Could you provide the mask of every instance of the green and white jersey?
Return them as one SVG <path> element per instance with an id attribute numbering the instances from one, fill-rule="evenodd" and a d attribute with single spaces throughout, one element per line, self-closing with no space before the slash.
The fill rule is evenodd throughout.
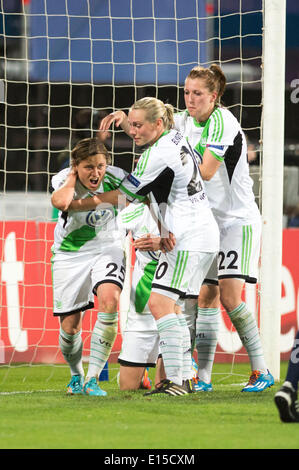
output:
<path id="1" fill-rule="evenodd" d="M 247 159 L 247 149 L 246 138 L 238 121 L 228 109 L 217 106 L 207 121 L 199 123 L 186 111 L 175 114 L 175 128 L 185 136 L 200 159 L 207 147 L 214 157 L 222 163 L 212 179 L 204 182 L 205 188 L 215 217 L 220 227 L 225 227 L 233 223 L 250 224 L 260 216 L 255 200 L 252 188 L 253 182 L 249 174 L 249 167 Z"/>
<path id="2" fill-rule="evenodd" d="M 136 250 L 135 255 L 135 263 L 132 278 L 132 282 L 130 294 L 130 306 L 128 314 L 126 328 L 134 331 L 145 330 L 156 330 L 155 322 L 148 306 L 148 300 L 150 296 L 153 280 L 160 255 L 160 251 L 144 251 Z M 158 227 L 149 210 L 148 206 L 142 203 L 132 203 L 123 210 L 117 216 L 118 225 L 121 231 L 130 231 L 134 240 L 142 237 L 149 233 L 153 235 L 159 236 L 159 232 Z"/>
<path id="3" fill-rule="evenodd" d="M 204 188 L 203 183 L 198 167 L 198 160 L 185 138 L 178 132 L 174 130 L 166 132 L 150 147 L 142 154 L 134 171 L 123 180 L 119 188 L 130 201 L 135 200 L 143 201 L 147 195 L 151 203 L 151 207 L 157 218 L 167 230 L 174 234 L 178 249 L 183 250 L 213 252 L 218 250 L 219 244 L 219 234 L 217 225 L 212 213 Z"/>
<path id="4" fill-rule="evenodd" d="M 153 218 L 147 205 L 140 203 L 131 203 L 117 215 L 117 221 L 119 229 L 124 232 L 131 232 L 133 240 L 141 238 L 148 234 L 156 235 L 158 237 L 160 236 L 157 224 Z M 143 267 L 149 262 L 154 260 L 157 264 L 159 258 L 160 252 L 150 251 L 142 251 L 136 250 L 136 259 L 141 267 Z"/>
<path id="5" fill-rule="evenodd" d="M 52 249 L 52 253 L 62 252 L 66 253 L 87 252 L 93 252 L 96 254 L 104 245 L 123 242 L 124 234 L 120 232 L 116 224 L 117 209 L 113 206 L 109 204 L 103 204 L 101 208 L 96 210 L 81 212 L 72 211 L 66 212 L 60 212 L 54 233 L 54 242 Z M 127 174 L 124 170 L 112 166 L 108 166 L 103 180 L 95 192 L 93 192 L 84 187 L 78 179 L 75 186 L 74 199 L 82 199 L 90 197 L 96 194 L 116 189 L 122 180 Z M 64 182 L 71 168 L 66 168 L 53 177 L 51 182 L 54 190 L 58 189 Z"/>

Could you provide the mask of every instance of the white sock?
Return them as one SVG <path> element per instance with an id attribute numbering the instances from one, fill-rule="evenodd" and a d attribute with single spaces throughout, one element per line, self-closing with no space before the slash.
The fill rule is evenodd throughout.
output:
<path id="1" fill-rule="evenodd" d="M 206 383 L 211 383 L 212 368 L 214 361 L 218 338 L 220 319 L 220 308 L 202 308 L 198 307 L 198 314 L 196 324 L 196 347 L 198 355 L 198 378 Z"/>
<path id="2" fill-rule="evenodd" d="M 81 335 L 81 331 L 73 335 L 67 333 L 60 327 L 59 336 L 59 345 L 64 358 L 69 365 L 71 371 L 71 375 L 79 375 L 84 376 L 84 371 L 82 361 L 82 356 L 83 344 Z"/>
<path id="3" fill-rule="evenodd" d="M 179 323 L 182 329 L 183 339 L 183 361 L 182 378 L 183 380 L 187 380 L 192 379 L 193 375 L 192 367 L 191 344 L 190 332 L 185 318 L 183 314 L 181 313 L 176 315 L 179 321 Z"/>
<path id="4" fill-rule="evenodd" d="M 182 329 L 176 314 L 172 313 L 166 315 L 158 320 L 156 322 L 160 338 L 160 344 L 159 344 L 162 355 L 166 376 L 170 380 L 178 385 L 182 385 L 183 353 L 183 338 Z"/>
<path id="5" fill-rule="evenodd" d="M 92 377 L 96 377 L 100 374 L 109 358 L 117 334 L 118 326 L 118 312 L 112 313 L 99 312 L 97 316 L 97 320 L 94 326 L 91 338 L 89 366 L 86 381 L 87 381 Z"/>
<path id="6" fill-rule="evenodd" d="M 252 370 L 258 370 L 262 372 L 267 372 L 267 367 L 265 362 L 260 338 L 258 329 L 257 324 L 254 317 L 252 313 L 248 311 L 246 304 L 243 301 L 237 308 L 230 312 L 228 314 L 232 322 L 238 333 L 243 345 L 247 351 L 250 361 Z"/>

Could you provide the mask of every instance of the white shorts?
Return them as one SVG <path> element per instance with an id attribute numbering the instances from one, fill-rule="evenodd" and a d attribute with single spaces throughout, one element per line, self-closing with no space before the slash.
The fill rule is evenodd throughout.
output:
<path id="1" fill-rule="evenodd" d="M 158 261 L 151 258 L 143 258 L 137 251 L 133 274 L 130 295 L 130 304 L 125 327 L 123 333 L 123 339 L 121 352 L 118 361 L 121 364 L 133 367 L 155 367 L 159 350 L 159 339 L 158 332 L 155 320 L 150 311 L 148 305 L 148 300 L 150 296 L 152 282 Z"/>
<path id="2" fill-rule="evenodd" d="M 162 253 L 160 257 L 158 266 L 155 273 L 155 277 L 152 286 L 152 291 L 156 292 L 171 298 L 176 301 L 180 297 L 185 298 L 189 296 L 198 296 L 202 284 L 213 261 L 216 257 L 218 253 L 209 253 L 177 250 L 175 247 L 171 252 Z"/>
<path id="3" fill-rule="evenodd" d="M 125 263 L 123 250 L 118 243 L 115 245 L 104 247 L 101 252 L 96 254 L 84 252 L 75 253 L 65 252 L 55 254 L 52 259 L 53 304 L 54 316 L 58 316 L 75 313 L 93 308 L 94 304 L 94 297 L 97 287 L 103 283 L 112 283 L 118 286 L 122 289 L 125 276 Z"/>
<path id="4" fill-rule="evenodd" d="M 256 283 L 258 278 L 259 259 L 260 253 L 261 225 L 260 219 L 256 223 L 248 225 L 234 225 L 220 230 L 220 250 L 218 256 L 218 261 L 213 263 L 206 277 L 204 283 L 218 284 L 218 279 L 231 278 L 237 278 L 242 279 L 248 283 Z"/>
<path id="5" fill-rule="evenodd" d="M 133 367 L 155 367 L 159 353 L 159 336 L 157 330 L 153 331 L 125 331 L 123 334 L 122 348 L 118 360 L 121 365 L 125 365 Z"/>

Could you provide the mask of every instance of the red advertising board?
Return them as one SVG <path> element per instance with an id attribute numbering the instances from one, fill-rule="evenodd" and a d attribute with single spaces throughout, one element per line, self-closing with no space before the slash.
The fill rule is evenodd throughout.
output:
<path id="1" fill-rule="evenodd" d="M 54 223 L 47 223 L 19 221 L 17 222 L 0 222 L 0 309 L 0 363 L 21 362 L 36 362 L 53 363 L 64 362 L 58 347 L 58 339 L 59 321 L 52 313 L 51 256 L 51 247 L 53 240 Z M 288 359 L 299 322 L 299 270 L 298 259 L 296 254 L 299 243 L 299 229 L 285 229 L 283 233 L 283 259 L 282 282 L 281 323 L 281 359 Z M 231 361 L 234 354 L 236 361 L 248 361 L 247 356 L 238 336 L 234 330 L 226 313 L 222 312 L 221 325 L 216 357 L 216 362 Z M 96 319 L 97 306 L 95 298 L 95 308 L 87 312 L 84 318 L 83 327 L 84 354 L 88 356 L 91 330 Z M 256 309 L 256 288 L 244 292 L 246 302 L 252 306 L 252 310 Z M 112 362 L 116 360 L 117 354 L 121 347 L 121 328 L 113 348 Z"/>

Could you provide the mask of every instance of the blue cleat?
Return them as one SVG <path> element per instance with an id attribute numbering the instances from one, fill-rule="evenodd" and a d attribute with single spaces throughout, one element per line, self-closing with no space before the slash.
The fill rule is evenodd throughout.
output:
<path id="1" fill-rule="evenodd" d="M 96 377 L 93 377 L 89 379 L 89 381 L 84 384 L 83 390 L 83 394 L 91 396 L 106 396 L 107 394 L 107 392 L 106 392 L 99 387 Z"/>
<path id="2" fill-rule="evenodd" d="M 78 375 L 73 375 L 71 378 L 70 382 L 67 386 L 67 394 L 71 395 L 82 394 L 83 392 L 83 387 L 84 379 L 82 376 Z"/>
<path id="3" fill-rule="evenodd" d="M 260 392 L 270 387 L 274 384 L 274 379 L 272 375 L 268 369 L 267 373 L 263 373 L 260 371 L 257 370 L 253 371 L 246 386 L 240 391 L 245 392 Z"/>
<path id="4" fill-rule="evenodd" d="M 193 379 L 193 385 L 195 392 L 209 392 L 213 391 L 212 383 L 206 383 L 198 378 Z"/>

